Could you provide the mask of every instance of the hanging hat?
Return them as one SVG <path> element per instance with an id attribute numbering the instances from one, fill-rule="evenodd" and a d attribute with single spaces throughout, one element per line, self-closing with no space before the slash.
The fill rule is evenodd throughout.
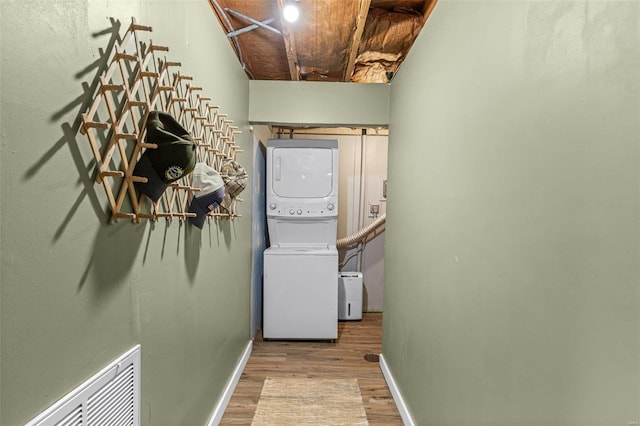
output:
<path id="1" fill-rule="evenodd" d="M 147 119 L 145 141 L 149 143 L 157 144 L 157 148 L 146 149 L 136 165 L 133 175 L 148 178 L 146 183 L 138 182 L 134 184 L 138 191 L 143 193 L 155 202 L 159 199 L 166 189 L 169 183 L 176 181 L 192 171 L 196 162 L 196 146 L 188 132 L 169 114 L 157 111 L 151 111 Z"/>
<path id="2" fill-rule="evenodd" d="M 216 170 L 204 163 L 197 163 L 192 174 L 192 187 L 201 189 L 195 192 L 188 211 L 191 213 L 196 213 L 197 217 L 190 217 L 189 220 L 193 225 L 201 229 L 203 228 L 207 215 L 217 206 L 222 202 L 225 192 L 224 180 Z"/>
<path id="3" fill-rule="evenodd" d="M 224 199 L 221 205 L 228 211 L 230 210 L 233 199 L 237 197 L 246 187 L 248 177 L 245 169 L 237 161 L 230 158 L 225 158 L 222 162 L 220 169 L 221 174 L 224 180 L 226 190 Z"/>

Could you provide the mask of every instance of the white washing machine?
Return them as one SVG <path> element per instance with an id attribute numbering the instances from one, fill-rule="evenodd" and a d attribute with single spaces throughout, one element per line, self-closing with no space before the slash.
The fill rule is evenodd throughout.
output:
<path id="1" fill-rule="evenodd" d="M 318 248 L 302 248 L 280 249 L 266 249 L 264 256 L 264 314 L 263 337 L 275 339 L 337 339 L 338 297 L 337 275 L 338 265 L 338 253 L 336 249 Z"/>
<path id="2" fill-rule="evenodd" d="M 288 140 L 268 140 L 267 145 L 267 168 L 266 179 L 267 223 L 271 246 L 264 253 L 263 337 L 269 339 L 336 339 L 338 330 L 338 254 L 336 248 L 337 227 L 338 157 L 338 142 L 334 140 Z"/>

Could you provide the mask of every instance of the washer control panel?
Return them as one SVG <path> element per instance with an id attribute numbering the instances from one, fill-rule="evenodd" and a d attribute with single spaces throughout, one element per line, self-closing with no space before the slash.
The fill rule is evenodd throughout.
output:
<path id="1" fill-rule="evenodd" d="M 280 203 L 272 202 L 268 205 L 267 214 L 269 216 L 294 217 L 308 217 L 337 216 L 337 207 L 334 202 L 328 201 L 330 202 L 314 203 Z"/>

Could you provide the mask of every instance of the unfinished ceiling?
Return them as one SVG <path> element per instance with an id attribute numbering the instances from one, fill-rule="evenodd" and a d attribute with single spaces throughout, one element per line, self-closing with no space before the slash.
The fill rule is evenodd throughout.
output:
<path id="1" fill-rule="evenodd" d="M 249 78 L 257 80 L 293 80 L 375 83 L 386 83 L 393 77 L 425 23 L 437 0 L 208 0 Z M 291 24 L 283 19 L 281 11 L 287 2 L 294 2 L 300 10 L 300 18 Z"/>

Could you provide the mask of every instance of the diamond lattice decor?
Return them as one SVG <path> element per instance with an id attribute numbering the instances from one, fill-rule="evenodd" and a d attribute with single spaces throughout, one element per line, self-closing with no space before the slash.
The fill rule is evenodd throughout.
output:
<path id="1" fill-rule="evenodd" d="M 168 51 L 168 47 L 141 41 L 138 35 L 152 31 L 151 27 L 137 24 L 134 18 L 121 41 L 115 44 L 105 72 L 100 78 L 99 84 L 88 111 L 82 115 L 83 123 L 80 131 L 87 136 L 96 160 L 97 182 L 102 184 L 111 207 L 113 219 L 127 218 L 138 224 L 142 219 L 175 218 L 183 219 L 196 215 L 188 212 L 191 194 L 199 189 L 191 187 L 191 176 L 187 175 L 170 185 L 158 201 L 154 202 L 142 194 L 136 192 L 134 182 L 145 182 L 146 178 L 133 175 L 134 168 L 144 150 L 158 148 L 155 144 L 145 142 L 145 126 L 148 112 L 155 110 L 169 113 L 189 132 L 197 147 L 196 157 L 198 162 L 203 162 L 219 171 L 223 160 L 227 158 L 236 159 L 237 153 L 242 152 L 235 139 L 240 132 L 230 119 L 213 104 L 211 98 L 203 96 L 201 87 L 194 85 L 192 77 L 180 73 L 181 63 L 168 61 L 163 55 Z M 238 218 L 236 203 L 242 199 L 233 200 L 227 210 L 219 206 L 209 213 L 210 217 Z"/>

